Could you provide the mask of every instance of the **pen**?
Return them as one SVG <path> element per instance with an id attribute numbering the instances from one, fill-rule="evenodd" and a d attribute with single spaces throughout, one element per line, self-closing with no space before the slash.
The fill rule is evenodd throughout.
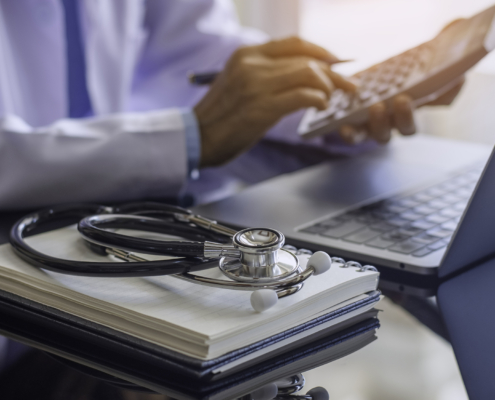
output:
<path id="1" fill-rule="evenodd" d="M 191 72 L 188 76 L 189 82 L 194 85 L 207 85 L 213 82 L 220 72 L 216 71 L 214 72 L 199 73 L 197 74 Z M 330 65 L 354 61 L 355 60 L 349 59 L 343 60 L 337 60 L 330 62 L 326 62 Z"/>

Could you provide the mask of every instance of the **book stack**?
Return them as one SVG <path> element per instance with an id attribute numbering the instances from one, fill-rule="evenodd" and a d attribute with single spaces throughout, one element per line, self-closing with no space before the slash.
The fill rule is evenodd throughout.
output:
<path id="1" fill-rule="evenodd" d="M 360 271 L 335 263 L 327 273 L 307 280 L 302 290 L 281 300 L 272 308 L 262 313 L 254 312 L 249 302 L 250 292 L 228 290 L 202 286 L 168 276 L 139 278 L 100 278 L 65 275 L 38 269 L 20 259 L 8 244 L 0 247 L 0 290 L 18 304 L 22 303 L 35 313 L 48 314 L 47 318 L 81 326 L 91 332 L 94 343 L 111 340 L 114 345 L 125 347 L 125 353 L 144 365 L 150 362 L 158 368 L 195 379 L 217 380 L 277 356 L 287 351 L 347 328 L 370 317 L 369 313 L 380 299 L 380 293 L 376 290 L 379 274 L 374 270 Z M 75 260 L 102 261 L 102 256 L 92 253 L 87 247 L 74 225 L 27 238 L 28 243 L 37 250 L 56 257 Z M 197 274 L 222 279 L 219 269 L 210 269 Z M 54 350 L 54 343 L 44 348 L 66 357 L 70 351 Z M 135 377 L 124 374 L 122 376 L 132 381 Z M 89 362 L 93 367 L 98 367 L 98 361 Z M 116 372 L 107 366 L 104 370 L 111 373 Z M 81 361 L 78 355 L 71 358 Z"/>

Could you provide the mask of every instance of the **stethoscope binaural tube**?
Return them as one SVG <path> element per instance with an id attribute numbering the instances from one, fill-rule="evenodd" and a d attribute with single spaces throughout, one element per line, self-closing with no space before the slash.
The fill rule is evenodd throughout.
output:
<path id="1" fill-rule="evenodd" d="M 109 215 L 93 215 L 82 219 L 78 225 L 78 230 L 86 240 L 95 244 L 127 251 L 156 255 L 166 255 L 180 257 L 204 257 L 204 243 L 207 239 L 225 242 L 225 238 L 221 238 L 217 235 L 213 234 L 198 233 L 198 228 L 193 228 L 187 225 L 170 222 L 157 218 L 135 215 L 107 214 Z M 195 240 L 196 241 L 172 240 L 157 240 L 126 235 L 110 231 L 107 229 L 125 229 L 173 235 Z"/>
<path id="2" fill-rule="evenodd" d="M 238 232 L 182 208 L 158 203 L 132 203 L 117 207 L 88 204 L 80 204 L 50 208 L 30 214 L 18 221 L 11 230 L 10 242 L 14 250 L 22 259 L 39 268 L 65 274 L 93 277 L 141 277 L 163 275 L 171 275 L 175 278 L 202 285 L 226 289 L 252 291 L 251 304 L 255 311 L 261 312 L 275 305 L 278 299 L 298 292 L 309 277 L 329 271 L 332 261 L 331 256 L 320 251 L 309 255 L 300 249 L 295 252 L 284 247 L 285 237 L 280 231 L 267 228 L 247 228 Z M 54 228 L 58 221 L 78 218 L 78 229 L 87 244 L 96 254 L 115 257 L 125 262 L 90 262 L 61 259 L 44 254 L 34 249 L 25 241 L 25 237 L 39 228 Z M 122 234 L 115 229 L 135 230 L 177 236 L 187 240 L 158 240 Z M 192 272 L 218 267 L 227 280 L 192 274 Z M 150 261 L 139 254 L 182 257 L 178 259 Z M 305 260 L 303 267 L 300 263 L 300 256 Z"/>
<path id="3" fill-rule="evenodd" d="M 89 262 L 61 259 L 44 254 L 29 246 L 25 241 L 26 234 L 51 222 L 71 218 L 83 218 L 93 215 L 101 215 L 113 212 L 137 213 L 167 217 L 171 219 L 176 215 L 189 216 L 190 212 L 179 207 L 149 202 L 151 203 L 133 203 L 120 207 L 113 208 L 100 205 L 86 204 L 79 204 L 50 208 L 29 214 L 17 222 L 12 228 L 10 234 L 10 243 L 17 254 L 24 260 L 37 267 L 56 272 L 73 275 L 99 277 L 136 277 L 166 275 L 197 271 L 212 268 L 218 265 L 217 260 L 202 259 L 196 256 L 178 259 L 127 263 L 117 262 Z M 219 235 L 215 233 L 210 233 L 205 230 L 205 232 L 199 231 L 206 237 L 218 239 Z M 182 234 L 185 229 L 179 229 Z M 177 234 L 177 230 L 171 232 Z"/>

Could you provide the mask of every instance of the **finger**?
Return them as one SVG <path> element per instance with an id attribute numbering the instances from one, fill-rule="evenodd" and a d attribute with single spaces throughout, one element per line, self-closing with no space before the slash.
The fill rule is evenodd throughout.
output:
<path id="1" fill-rule="evenodd" d="M 394 98 L 393 105 L 394 117 L 394 124 L 401 134 L 406 135 L 411 135 L 415 133 L 416 129 L 414 121 L 413 111 L 412 98 L 406 94 L 400 94 Z"/>
<path id="2" fill-rule="evenodd" d="M 465 78 L 463 76 L 460 80 L 460 82 L 451 89 L 433 101 L 426 104 L 427 105 L 450 105 L 454 100 L 461 90 L 465 82 Z"/>
<path id="3" fill-rule="evenodd" d="M 385 105 L 382 101 L 373 105 L 369 108 L 369 112 L 368 129 L 370 137 L 380 143 L 386 143 L 390 140 L 391 136 L 391 129 L 390 116 L 389 116 Z"/>
<path id="4" fill-rule="evenodd" d="M 299 55 L 312 57 L 327 62 L 334 62 L 338 60 L 338 58 L 324 48 L 304 40 L 298 37 L 290 37 L 282 40 L 275 40 L 259 46 L 259 50 L 264 54 L 271 57 L 276 57 L 299 56 Z"/>
<path id="5" fill-rule="evenodd" d="M 269 108 L 273 107 L 280 116 L 291 113 L 297 110 L 305 108 L 314 107 L 320 110 L 326 109 L 327 103 L 326 95 L 323 91 L 311 88 L 296 88 L 291 90 L 283 92 L 272 97 L 269 106 Z"/>
<path id="6" fill-rule="evenodd" d="M 271 75 L 264 84 L 266 89 L 267 88 L 275 93 L 280 92 L 298 87 L 309 87 L 323 91 L 326 95 L 327 101 L 335 87 L 331 80 L 316 61 L 311 60 L 309 61 L 292 65 L 290 69 L 275 70 L 276 75 Z"/>
<path id="7" fill-rule="evenodd" d="M 335 86 L 336 87 L 348 92 L 354 93 L 356 92 L 358 87 L 352 82 L 341 75 L 331 70 L 329 66 L 327 66 L 324 70 Z"/>
<path id="8" fill-rule="evenodd" d="M 364 127 L 360 127 L 358 128 L 351 125 L 344 125 L 340 127 L 339 133 L 340 137 L 347 143 L 353 145 L 358 144 L 366 140 L 368 136 L 368 134 Z"/>
<path id="9" fill-rule="evenodd" d="M 316 62 L 319 67 L 332 82 L 334 86 L 349 92 L 357 92 L 357 86 L 352 82 L 336 72 L 332 71 L 331 66 L 324 62 L 312 59 L 312 58 L 304 56 L 297 56 L 295 57 L 282 57 L 275 60 L 272 64 L 272 68 L 276 71 L 292 71 L 296 68 L 300 68 L 300 65 L 306 65 L 311 62 Z"/>

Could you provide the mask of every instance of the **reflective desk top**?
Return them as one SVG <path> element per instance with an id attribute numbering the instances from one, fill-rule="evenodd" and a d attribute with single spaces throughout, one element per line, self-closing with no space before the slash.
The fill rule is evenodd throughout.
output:
<path id="1" fill-rule="evenodd" d="M 384 298 L 377 307 L 384 311 L 379 314 L 380 326 L 377 332 L 377 340 L 364 348 L 344 358 L 304 373 L 308 387 L 323 386 L 329 391 L 330 399 L 349 400 L 390 400 L 394 399 L 409 400 L 417 399 L 430 400 L 463 400 L 467 398 L 462 381 L 452 349 L 448 343 L 419 322 L 401 307 L 395 304 L 389 298 Z"/>

